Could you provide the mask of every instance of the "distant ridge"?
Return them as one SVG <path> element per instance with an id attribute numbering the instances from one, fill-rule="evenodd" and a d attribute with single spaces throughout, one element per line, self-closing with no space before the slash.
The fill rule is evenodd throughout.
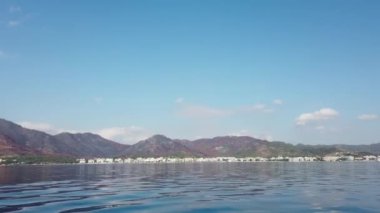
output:
<path id="1" fill-rule="evenodd" d="M 125 151 L 124 155 L 128 156 L 137 157 L 158 157 L 175 156 L 179 157 L 190 156 L 197 157 L 206 156 L 201 152 L 193 149 L 183 144 L 178 140 L 173 140 L 165 136 L 161 135 L 155 135 L 147 139 L 139 142 L 131 146 Z"/>
<path id="2" fill-rule="evenodd" d="M 28 129 L 4 119 L 0 119 L 0 155 L 16 155 L 33 154 L 56 155 L 63 155 L 77 157 L 105 157 L 118 155 L 124 152 L 124 150 L 128 148 L 128 145 L 121 144 L 102 138 L 101 136 L 90 133 L 78 133 L 80 134 L 63 133 L 53 136 L 40 131 Z"/>
<path id="3" fill-rule="evenodd" d="M 359 154 L 380 154 L 380 143 L 368 145 L 304 145 L 302 144 L 294 145 L 282 142 L 270 142 L 247 136 L 224 136 L 194 140 L 184 140 L 172 139 L 162 135 L 155 135 L 145 140 L 140 141 L 132 145 L 121 144 L 101 137 L 101 136 L 91 133 L 63 133 L 56 135 L 50 135 L 40 131 L 28 129 L 7 120 L 0 119 L 0 156 L 9 155 L 59 155 L 75 157 L 165 157 L 173 156 L 176 157 L 207 157 L 228 156 L 243 157 L 250 156 L 261 157 L 284 156 L 322 156 L 339 152 L 347 152 Z"/>

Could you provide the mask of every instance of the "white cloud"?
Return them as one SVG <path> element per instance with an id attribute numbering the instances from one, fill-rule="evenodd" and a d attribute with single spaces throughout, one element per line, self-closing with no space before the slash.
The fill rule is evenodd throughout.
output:
<path id="1" fill-rule="evenodd" d="M 96 133 L 105 138 L 111 140 L 122 143 L 129 144 L 133 144 L 141 140 L 143 140 L 151 136 L 151 135 L 148 131 L 143 128 L 135 126 L 130 126 L 128 127 L 115 127 L 107 128 L 96 131 Z"/>
<path id="2" fill-rule="evenodd" d="M 359 115 L 358 118 L 360 120 L 367 121 L 376 120 L 380 117 L 378 115 L 374 114 L 361 114 L 363 115 Z"/>
<path id="3" fill-rule="evenodd" d="M 21 22 L 17 20 L 12 20 L 8 21 L 8 26 L 11 27 L 16 27 L 21 24 Z"/>
<path id="4" fill-rule="evenodd" d="M 234 136 L 252 136 L 252 134 L 250 133 L 251 132 L 245 129 L 243 129 L 229 134 L 227 135 Z"/>
<path id="5" fill-rule="evenodd" d="M 256 138 L 263 140 L 269 141 L 270 142 L 274 141 L 274 139 L 271 135 L 263 134 L 264 135 L 260 135 Z"/>
<path id="6" fill-rule="evenodd" d="M 326 129 L 326 127 L 322 125 L 320 125 L 314 128 L 317 130 L 322 131 Z"/>
<path id="7" fill-rule="evenodd" d="M 22 11 L 21 7 L 17 6 L 12 6 L 9 8 L 9 12 L 11 13 L 15 13 L 22 12 Z"/>
<path id="8" fill-rule="evenodd" d="M 296 120 L 296 124 L 299 125 L 305 125 L 310 122 L 320 121 L 325 120 L 329 120 L 334 118 L 338 116 L 339 114 L 336 110 L 329 108 L 323 108 L 319 110 L 311 113 L 304 113 L 299 116 Z"/>
<path id="9" fill-rule="evenodd" d="M 222 109 L 214 108 L 206 106 L 195 105 L 185 104 L 187 105 L 183 105 L 180 110 L 180 114 L 186 117 L 195 118 L 209 118 L 224 117 L 229 115 L 233 113 L 232 111 Z"/>
<path id="10" fill-rule="evenodd" d="M 17 123 L 25 128 L 41 131 L 49 134 L 54 135 L 64 132 L 74 133 L 85 132 L 92 132 L 101 136 L 107 139 L 122 143 L 129 144 L 133 144 L 139 141 L 147 138 L 152 135 L 145 129 L 140 127 L 135 126 L 123 127 L 113 127 L 92 131 L 82 131 L 70 130 L 54 127 L 56 126 L 46 123 L 24 121 Z"/>
<path id="11" fill-rule="evenodd" d="M 94 97 L 93 100 L 96 104 L 98 104 L 102 103 L 104 99 L 102 98 L 104 97 L 101 97 L 97 96 L 99 97 Z"/>
<path id="12" fill-rule="evenodd" d="M 180 104 L 184 102 L 184 98 L 180 97 L 176 99 L 175 102 L 175 103 Z"/>
<path id="13" fill-rule="evenodd" d="M 55 129 L 52 125 L 45 123 L 37 123 L 33 122 L 23 121 L 24 122 L 19 122 L 20 125 L 25 128 L 37 130 L 47 132 L 55 131 Z"/>
<path id="14" fill-rule="evenodd" d="M 6 53 L 1 50 L 0 51 L 0 59 L 3 58 L 7 57 L 6 56 Z"/>
<path id="15" fill-rule="evenodd" d="M 261 111 L 266 109 L 266 105 L 262 104 L 258 104 L 251 106 L 248 108 L 254 111 Z"/>
<path id="16" fill-rule="evenodd" d="M 265 134 L 263 133 L 259 134 L 255 134 L 245 129 L 243 129 L 229 134 L 227 135 L 234 136 L 239 136 L 237 137 L 244 136 L 248 136 L 258 139 L 265 140 L 270 142 L 273 141 L 273 137 L 269 134 Z"/>
<path id="17" fill-rule="evenodd" d="M 259 103 L 260 104 L 256 104 L 231 108 L 219 108 L 202 105 L 198 105 L 189 103 L 185 103 L 183 98 L 177 98 L 175 102 L 177 103 L 177 110 L 178 114 L 185 117 L 194 118 L 213 118 L 224 117 L 232 115 L 240 114 L 255 113 L 271 113 L 275 110 L 267 106 L 267 105 Z"/>
<path id="18" fill-rule="evenodd" d="M 24 13 L 21 7 L 17 6 L 10 6 L 8 12 L 9 10 L 8 19 L 7 17 L 8 22 L 7 23 L 8 27 L 16 27 L 22 24 L 31 18 L 32 18 L 32 14 L 26 13 Z"/>
<path id="19" fill-rule="evenodd" d="M 275 99 L 274 101 L 273 99 L 273 104 L 277 105 L 281 105 L 285 102 L 283 100 L 279 99 Z"/>
<path id="20" fill-rule="evenodd" d="M 14 59 L 16 55 L 12 53 L 10 53 L 6 51 L 0 49 L 0 60 L 3 60 Z"/>
<path id="21" fill-rule="evenodd" d="M 185 103 L 185 99 L 181 97 L 179 97 L 175 100 L 175 104 L 176 103 L 178 108 L 177 109 L 178 114 L 184 117 L 200 119 L 211 118 L 224 117 L 229 115 L 233 113 L 233 111 L 231 110 L 221 109 L 203 105 L 196 105 L 188 103 Z"/>
<path id="22" fill-rule="evenodd" d="M 268 107 L 267 105 L 263 104 L 256 104 L 254 105 L 241 107 L 241 109 L 237 111 L 246 112 L 257 112 L 266 113 L 270 113 L 274 111 L 273 109 Z"/>
<path id="23" fill-rule="evenodd" d="M 310 127 L 313 129 L 311 130 L 315 130 L 319 132 L 320 133 L 326 134 L 331 133 L 335 133 L 333 134 L 340 132 L 341 130 L 341 129 L 327 125 L 326 126 L 324 125 L 318 125 L 314 127 Z"/>
<path id="24" fill-rule="evenodd" d="M 48 133 L 53 135 L 58 134 L 64 132 L 69 132 L 73 133 L 77 132 L 77 131 L 58 128 L 52 125 L 47 123 L 34 122 L 26 121 L 22 121 L 24 122 L 19 122 L 18 124 L 25 128 L 36 130 Z"/>

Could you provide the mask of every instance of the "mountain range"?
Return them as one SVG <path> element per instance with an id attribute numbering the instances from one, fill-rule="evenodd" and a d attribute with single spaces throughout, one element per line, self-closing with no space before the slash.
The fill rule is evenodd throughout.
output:
<path id="1" fill-rule="evenodd" d="M 195 140 L 185 140 L 171 139 L 163 135 L 155 135 L 145 140 L 140 141 L 132 145 L 121 144 L 101 137 L 101 136 L 91 133 L 63 133 L 56 135 L 52 135 L 39 131 L 25 128 L 12 122 L 0 118 L 0 156 L 21 155 L 52 155 L 76 157 L 165 157 L 169 156 L 184 157 L 203 157 L 234 156 L 238 157 L 251 156 L 269 157 L 276 156 L 322 156 L 338 152 L 363 153 L 380 155 L 380 143 L 368 145 L 293 145 L 289 143 L 279 142 L 270 142 L 247 136 L 227 136 L 210 138 L 206 138 Z"/>
<path id="2" fill-rule="evenodd" d="M 6 120 L 0 118 L 0 155 L 38 154 L 45 155 L 56 155 L 73 156 L 77 157 L 81 156 L 86 157 L 107 157 L 122 154 L 124 150 L 128 148 L 128 145 L 121 144 L 102 138 L 101 136 L 90 133 L 80 133 L 76 134 L 66 133 L 62 133 L 54 136 L 43 132 L 24 128 L 21 126 Z"/>

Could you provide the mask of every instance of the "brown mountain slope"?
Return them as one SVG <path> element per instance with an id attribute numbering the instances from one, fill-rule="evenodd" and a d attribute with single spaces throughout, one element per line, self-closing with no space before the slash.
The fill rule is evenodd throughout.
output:
<path id="1" fill-rule="evenodd" d="M 179 157 L 184 156 L 204 156 L 204 154 L 200 152 L 191 149 L 185 145 L 175 140 L 173 140 L 162 135 L 156 135 L 144 140 L 139 142 L 129 147 L 124 154 L 125 155 L 131 157 L 162 157 L 175 156 Z"/>
<path id="2" fill-rule="evenodd" d="M 66 145 L 65 153 L 69 153 L 72 155 L 76 156 L 89 157 L 93 156 L 102 157 L 111 157 L 120 155 L 130 146 L 121 144 L 105 139 L 98 135 L 90 133 L 80 133 L 76 134 L 66 133 L 62 133 L 55 136 L 54 137 L 58 140 Z"/>
<path id="3" fill-rule="evenodd" d="M 121 154 L 129 146 L 107 140 L 97 135 L 89 133 L 77 134 L 64 133 L 54 136 L 38 131 L 24 128 L 21 126 L 6 120 L 0 118 L 0 154 L 4 155 L 17 154 L 34 154 L 57 155 L 64 155 L 78 157 L 112 157 Z"/>
<path id="4" fill-rule="evenodd" d="M 199 139 L 194 141 L 190 141 L 184 142 L 185 145 L 192 149 L 197 151 L 201 151 L 208 156 L 251 156 L 253 155 L 268 156 L 271 154 L 268 145 L 269 142 L 245 136 L 238 137 L 236 136 L 225 136 L 223 137 L 217 137 L 209 139 Z"/>

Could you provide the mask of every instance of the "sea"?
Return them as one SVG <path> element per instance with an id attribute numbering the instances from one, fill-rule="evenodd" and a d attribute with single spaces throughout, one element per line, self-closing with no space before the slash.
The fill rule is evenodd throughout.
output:
<path id="1" fill-rule="evenodd" d="M 210 163 L 146 164 L 71 165 L 24 165 L 0 166 L 0 212 L 67 212 L 178 212 L 380 212 L 380 162 L 303 162 L 297 163 L 281 162 Z"/>

